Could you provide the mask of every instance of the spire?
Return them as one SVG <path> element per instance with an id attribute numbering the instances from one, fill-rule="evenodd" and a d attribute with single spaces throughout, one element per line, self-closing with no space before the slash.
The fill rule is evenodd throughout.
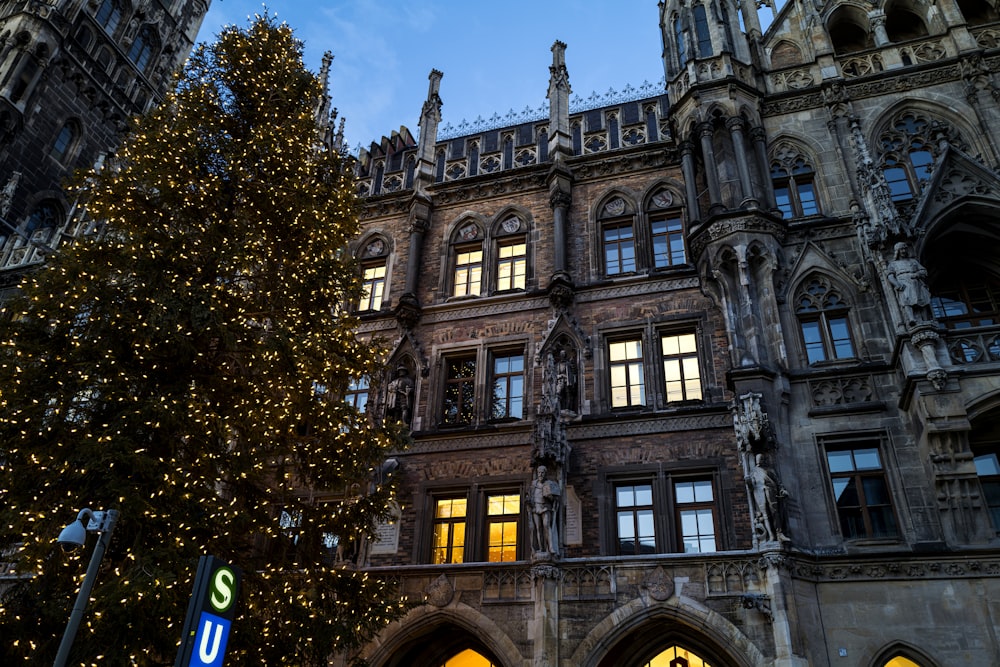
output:
<path id="1" fill-rule="evenodd" d="M 333 126 L 336 115 L 336 110 L 331 111 L 331 97 L 329 91 L 329 77 L 331 65 L 334 57 L 331 52 L 327 51 L 323 55 L 321 68 L 318 77 L 321 88 L 320 98 L 317 103 L 315 113 L 315 120 L 322 142 L 326 145 L 332 147 L 333 135 Z"/>
<path id="2" fill-rule="evenodd" d="M 429 75 L 429 85 L 427 98 L 423 105 L 419 122 L 418 161 L 415 188 L 420 188 L 433 183 L 434 149 L 437 139 L 437 131 L 441 118 L 441 110 L 442 102 L 439 95 L 440 85 L 443 73 L 436 69 L 432 69 Z"/>
<path id="3" fill-rule="evenodd" d="M 565 61 L 565 55 L 566 43 L 556 40 L 551 48 L 553 55 L 553 61 L 550 67 L 550 79 L 547 95 L 549 103 L 549 140 L 548 151 L 550 158 L 553 162 L 559 162 L 564 158 L 572 155 L 572 138 L 569 125 L 569 98 L 571 91 L 568 72 Z"/>

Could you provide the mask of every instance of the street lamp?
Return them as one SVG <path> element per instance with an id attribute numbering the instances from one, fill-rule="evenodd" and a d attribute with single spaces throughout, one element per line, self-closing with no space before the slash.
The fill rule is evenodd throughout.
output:
<path id="1" fill-rule="evenodd" d="M 111 538 L 112 533 L 119 515 L 118 510 L 96 511 L 85 508 L 79 512 L 77 519 L 68 525 L 61 532 L 57 540 L 64 551 L 72 551 L 85 545 L 87 532 L 95 532 L 100 534 L 78 594 L 73 610 L 61 641 L 53 667 L 65 667 L 79 626 L 96 579 L 97 572 Z"/>

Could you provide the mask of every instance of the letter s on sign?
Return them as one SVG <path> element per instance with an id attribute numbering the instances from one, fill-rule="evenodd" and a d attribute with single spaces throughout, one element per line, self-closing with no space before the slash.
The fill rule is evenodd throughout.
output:
<path id="1" fill-rule="evenodd" d="M 216 611 L 221 613 L 227 611 L 234 602 L 234 594 L 235 574 L 229 567 L 221 567 L 212 574 L 211 587 L 209 602 Z"/>

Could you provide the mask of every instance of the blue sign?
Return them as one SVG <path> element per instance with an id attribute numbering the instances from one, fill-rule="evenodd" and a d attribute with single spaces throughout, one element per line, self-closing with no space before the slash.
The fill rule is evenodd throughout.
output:
<path id="1" fill-rule="evenodd" d="M 235 614 L 242 572 L 238 569 L 212 556 L 201 556 L 196 574 L 193 594 L 189 604 L 176 661 L 173 667 L 221 667 Z"/>
<path id="2" fill-rule="evenodd" d="M 230 630 L 231 622 L 225 619 L 203 611 L 201 613 L 194 641 L 194 650 L 189 663 L 190 667 L 221 667 Z"/>

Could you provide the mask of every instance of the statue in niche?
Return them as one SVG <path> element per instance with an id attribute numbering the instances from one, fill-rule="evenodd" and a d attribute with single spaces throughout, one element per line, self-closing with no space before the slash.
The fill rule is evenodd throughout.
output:
<path id="1" fill-rule="evenodd" d="M 561 499 L 562 493 L 559 483 L 547 478 L 548 471 L 545 465 L 539 465 L 536 470 L 535 476 L 529 492 L 528 507 L 530 514 L 532 530 L 532 547 L 535 555 L 553 556 L 558 555 L 558 519 L 561 506 Z"/>
<path id="2" fill-rule="evenodd" d="M 578 385 L 576 359 L 575 354 L 570 345 L 562 344 L 546 354 L 543 369 L 542 398 L 540 414 L 557 414 L 563 410 L 574 412 L 578 409 Z"/>
<path id="3" fill-rule="evenodd" d="M 555 393 L 561 410 L 567 410 L 575 412 L 577 408 L 577 377 L 575 357 L 570 355 L 565 347 L 559 349 L 555 359 Z"/>
<path id="4" fill-rule="evenodd" d="M 930 304 L 931 295 L 926 282 L 927 271 L 919 261 L 911 256 L 910 246 L 905 242 L 895 243 L 893 254 L 893 260 L 887 264 L 887 279 L 895 290 L 898 301 L 902 309 L 908 325 L 912 325 L 928 319 L 928 308 Z"/>
<path id="5" fill-rule="evenodd" d="M 404 365 L 398 365 L 396 372 L 396 377 L 389 383 L 385 415 L 387 419 L 395 419 L 409 425 L 411 420 L 414 385 L 414 381 L 410 376 L 409 369 Z"/>
<path id="6" fill-rule="evenodd" d="M 782 533 L 779 526 L 779 500 L 788 496 L 787 491 L 780 486 L 773 471 L 763 464 L 763 454 L 757 453 L 744 478 L 749 492 L 755 532 L 759 538 L 765 541 L 788 541 L 789 538 Z"/>

